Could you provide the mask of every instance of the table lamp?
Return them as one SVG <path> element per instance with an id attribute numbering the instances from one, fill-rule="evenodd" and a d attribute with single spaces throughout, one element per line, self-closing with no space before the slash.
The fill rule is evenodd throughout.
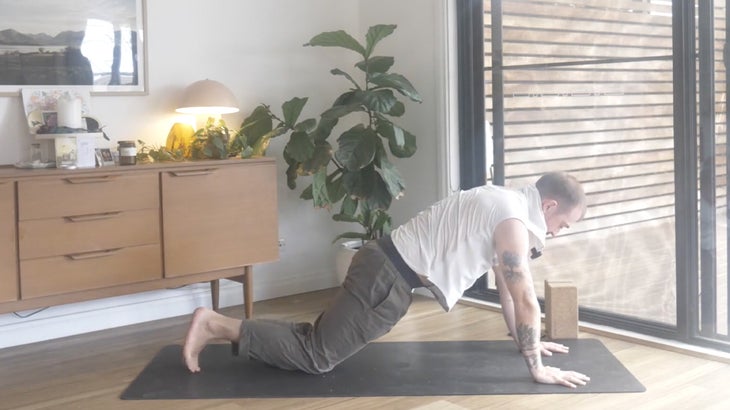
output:
<path id="1" fill-rule="evenodd" d="M 226 86 L 219 82 L 212 80 L 207 79 L 195 82 L 185 89 L 181 103 L 175 111 L 186 114 L 203 115 L 203 114 L 220 116 L 222 114 L 234 113 L 239 111 L 238 103 L 235 96 Z"/>

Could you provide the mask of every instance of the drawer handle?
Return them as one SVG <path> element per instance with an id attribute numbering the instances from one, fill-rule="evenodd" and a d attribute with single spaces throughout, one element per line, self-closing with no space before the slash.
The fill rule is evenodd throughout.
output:
<path id="1" fill-rule="evenodd" d="M 216 170 L 216 169 L 212 168 L 214 169 L 193 170 L 189 171 L 169 171 L 169 173 L 173 176 L 177 177 L 194 176 L 200 176 L 213 174 Z"/>
<path id="2" fill-rule="evenodd" d="M 72 184 L 78 184 L 99 183 L 108 182 L 117 177 L 110 175 L 106 175 L 104 176 L 80 177 L 74 177 L 64 178 L 65 181 Z"/>
<path id="3" fill-rule="evenodd" d="M 82 222 L 98 220 L 111 218 L 121 214 L 121 211 L 113 211 L 111 212 L 107 212 L 103 213 L 82 215 L 66 216 L 63 218 L 67 221 L 72 222 Z"/>
<path id="4" fill-rule="evenodd" d="M 123 248 L 113 248 L 115 249 L 110 249 L 99 251 L 86 252 L 82 253 L 71 254 L 65 255 L 67 259 L 76 260 L 83 260 L 104 257 L 111 256 L 117 253 Z"/>

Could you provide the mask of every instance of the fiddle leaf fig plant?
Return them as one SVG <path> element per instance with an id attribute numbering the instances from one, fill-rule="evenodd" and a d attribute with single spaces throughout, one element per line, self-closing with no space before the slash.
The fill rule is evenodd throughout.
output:
<path id="1" fill-rule="evenodd" d="M 405 104 L 398 99 L 403 97 L 414 102 L 422 102 L 421 97 L 412 84 L 401 74 L 389 72 L 395 62 L 394 57 L 375 55 L 376 45 L 395 31 L 397 25 L 376 25 L 369 28 L 363 44 L 344 31 L 323 32 L 313 37 L 305 46 L 345 48 L 358 54 L 360 59 L 349 73 L 336 67 L 329 72 L 337 78 L 336 84 L 345 83 L 347 88 L 318 118 L 298 121 L 308 98 L 294 98 L 281 105 L 281 116 L 274 113 L 269 106 L 260 105 L 245 119 L 235 137 L 234 144 L 240 144 L 243 157 L 263 156 L 271 139 L 289 133 L 289 139 L 282 154 L 288 166 L 286 173 L 288 187 L 295 190 L 299 177 L 311 177 L 311 184 L 302 191 L 301 198 L 313 201 L 314 206 L 329 209 L 340 206 L 332 218 L 337 221 L 355 222 L 362 226 L 364 232 L 346 232 L 338 235 L 335 241 L 342 238 L 369 240 L 390 233 L 391 217 L 387 212 L 393 200 L 401 197 L 405 190 L 405 183 L 389 157 L 410 158 L 417 150 L 415 136 L 397 124 L 396 119 L 405 114 Z M 354 117 L 356 124 L 343 131 L 332 142 L 330 137 L 340 120 L 346 117 Z"/>

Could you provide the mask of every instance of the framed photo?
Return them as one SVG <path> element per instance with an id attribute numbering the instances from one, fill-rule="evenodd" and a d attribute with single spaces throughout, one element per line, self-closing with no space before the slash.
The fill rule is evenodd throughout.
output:
<path id="1" fill-rule="evenodd" d="M 41 124 L 48 127 L 53 128 L 57 127 L 58 123 L 57 111 L 44 111 L 40 114 L 42 114 L 43 123 Z"/>
<path id="2" fill-rule="evenodd" d="M 97 162 L 99 166 L 111 166 L 115 165 L 114 159 L 111 150 L 108 148 L 96 148 L 96 154 Z"/>
<path id="3" fill-rule="evenodd" d="M 50 128 L 55 128 L 57 125 L 57 111 L 39 110 L 32 110 L 28 115 L 28 125 L 31 133 L 35 133 L 40 128 L 44 126 Z"/>
<path id="4" fill-rule="evenodd" d="M 38 134 L 40 128 L 44 126 L 52 129 L 56 127 L 58 118 L 57 114 L 58 100 L 63 96 L 79 100 L 81 107 L 81 117 L 88 117 L 90 114 L 90 96 L 89 87 L 58 86 L 50 87 L 37 87 L 39 86 L 27 87 L 24 86 L 21 91 L 23 106 L 28 122 L 28 126 L 31 134 Z"/>
<path id="5" fill-rule="evenodd" d="M 73 2 L 62 0 L 36 0 L 30 1 L 0 0 L 0 89 L 0 95 L 18 95 L 22 86 L 84 86 L 94 94 L 147 94 L 147 48 L 145 40 L 145 16 L 146 0 L 81 0 Z"/>

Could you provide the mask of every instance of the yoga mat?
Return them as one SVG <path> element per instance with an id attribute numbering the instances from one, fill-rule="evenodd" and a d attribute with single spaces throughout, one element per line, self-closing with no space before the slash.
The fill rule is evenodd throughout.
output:
<path id="1" fill-rule="evenodd" d="M 230 345 L 208 345 L 200 354 L 201 373 L 192 374 L 183 365 L 180 345 L 168 345 L 161 350 L 122 394 L 121 399 L 208 399 L 233 398 L 335 397 L 479 395 L 506 394 L 593 393 L 644 392 L 645 388 L 605 347 L 600 341 L 594 339 L 560 340 L 570 347 L 570 354 L 558 354 L 542 359 L 546 365 L 578 371 L 591 376 L 591 381 L 587 385 L 572 389 L 560 386 L 538 384 L 533 381 L 513 341 L 380 342 L 372 343 L 328 373 L 321 375 L 310 375 L 302 372 L 281 370 L 247 358 L 232 356 Z"/>

